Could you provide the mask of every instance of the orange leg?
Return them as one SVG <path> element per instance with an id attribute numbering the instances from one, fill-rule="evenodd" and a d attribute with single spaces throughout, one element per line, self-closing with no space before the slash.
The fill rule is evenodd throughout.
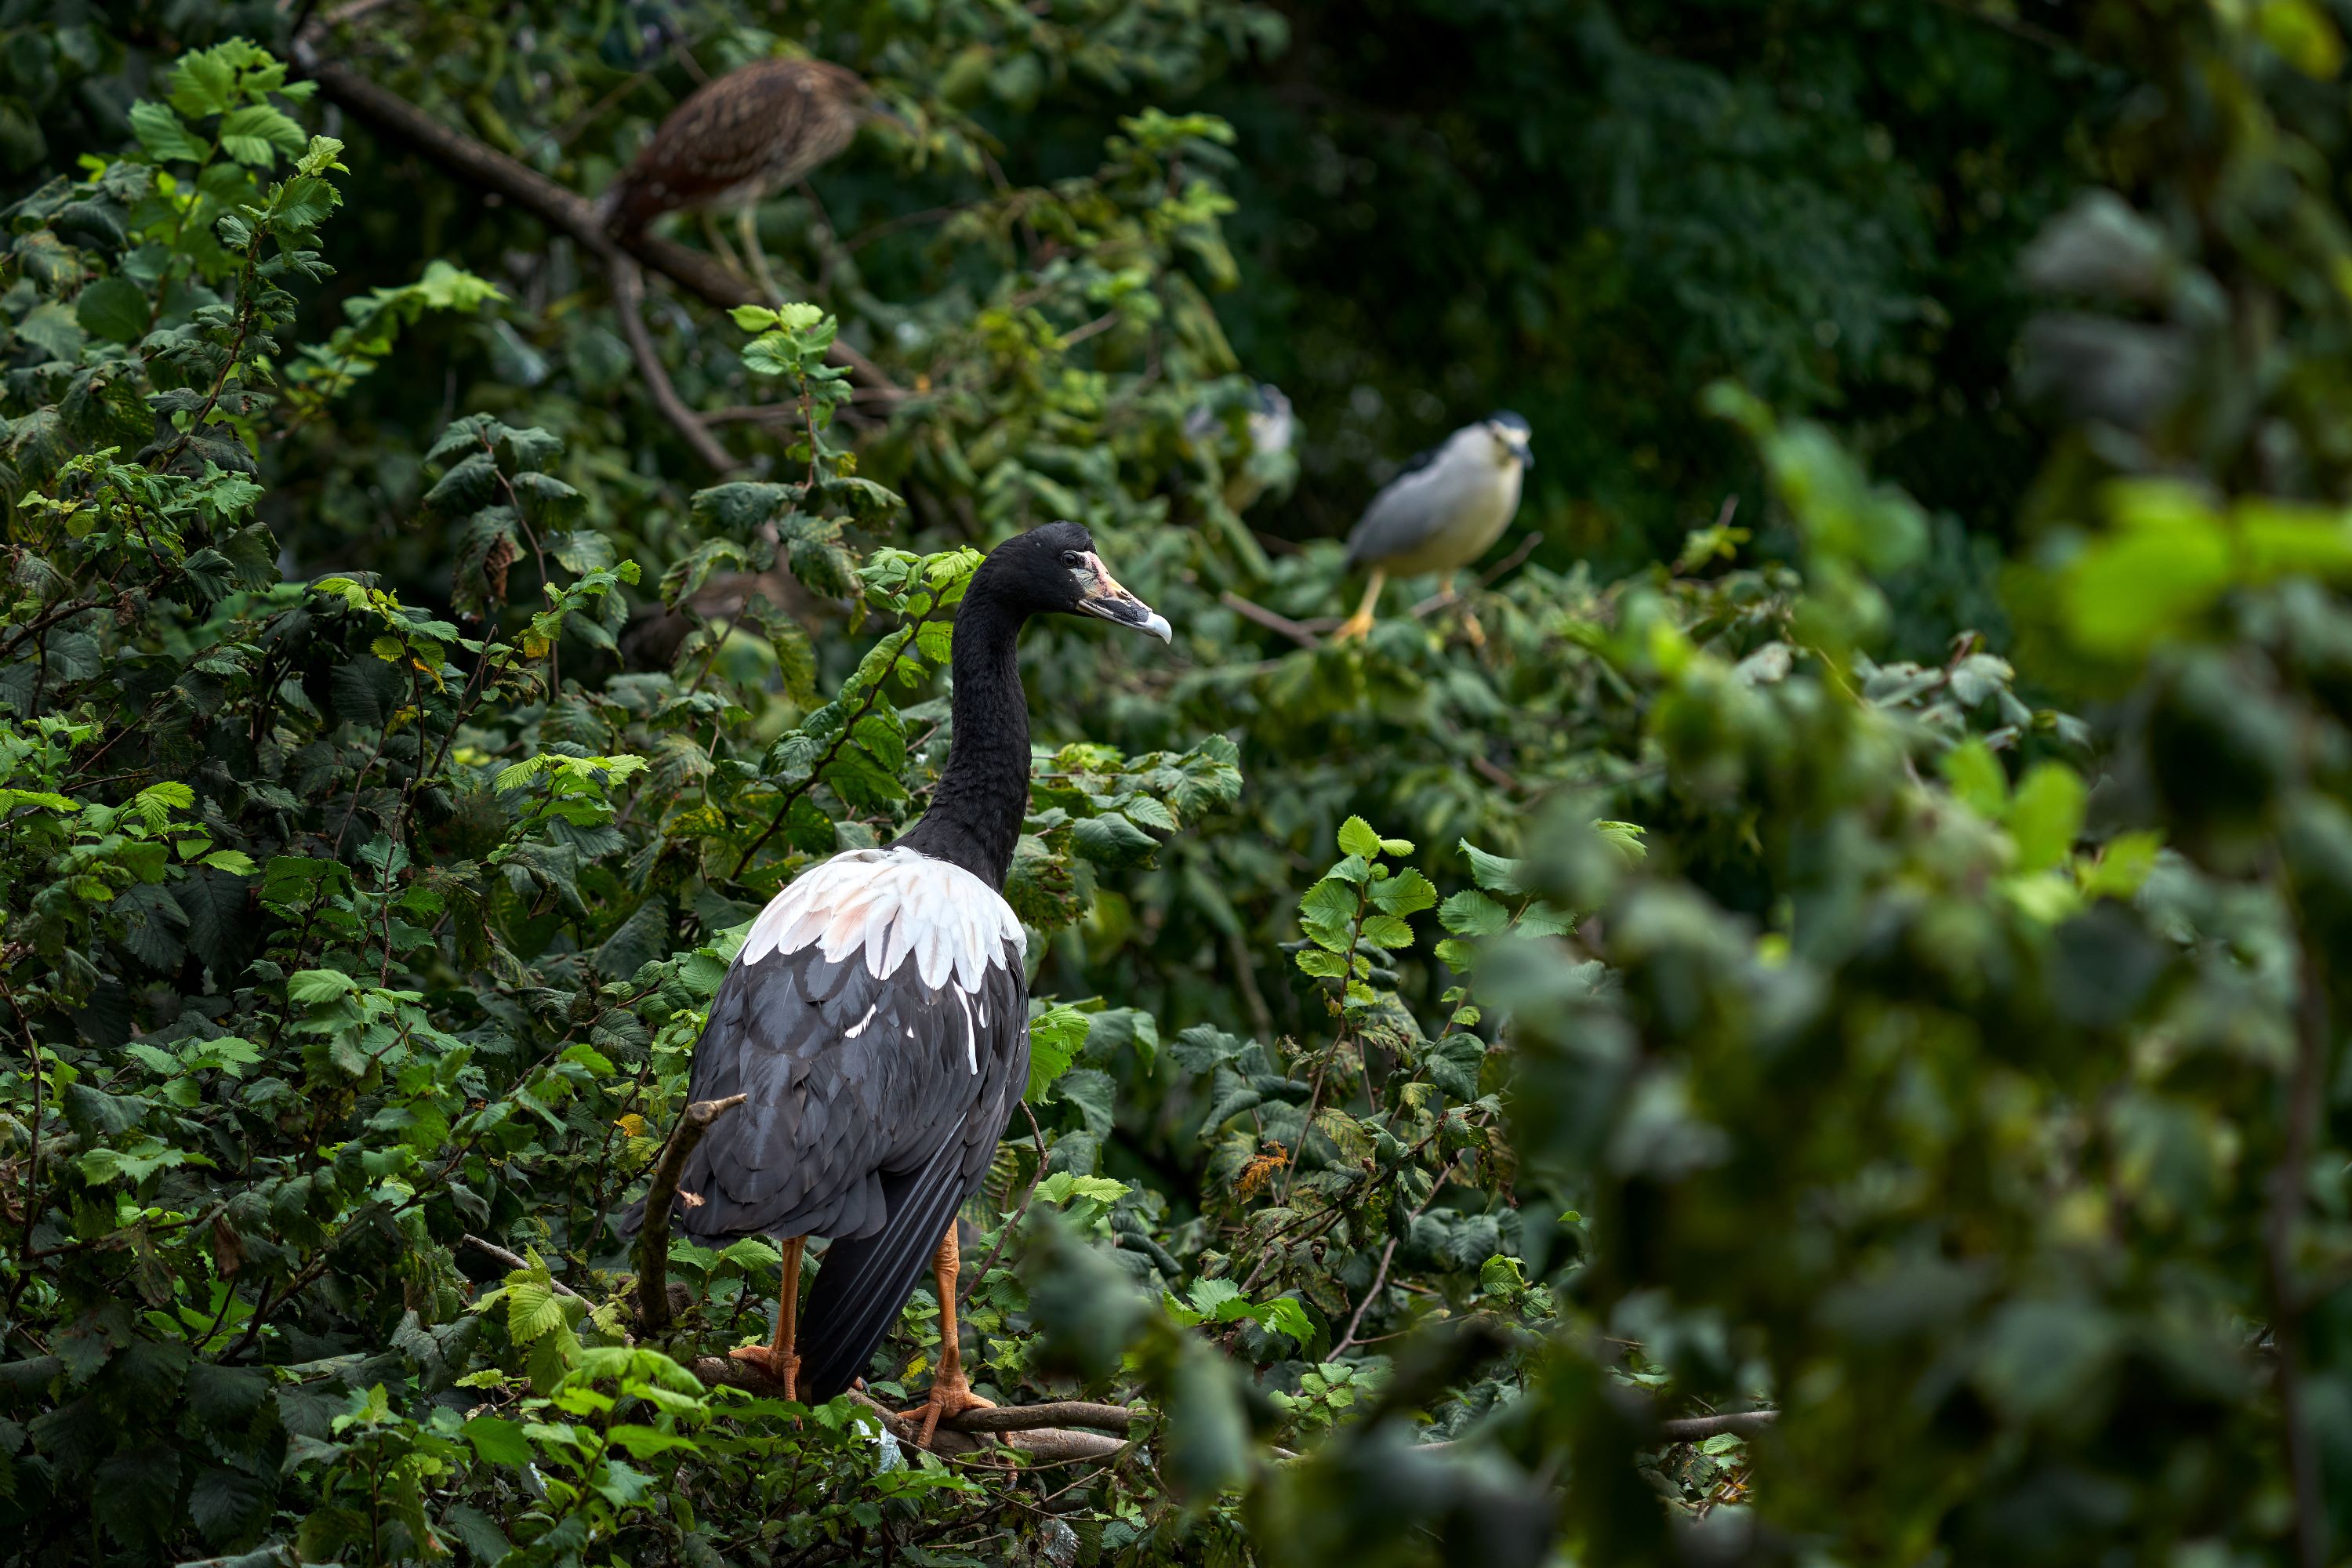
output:
<path id="1" fill-rule="evenodd" d="M 926 1402 L 898 1413 L 906 1416 L 922 1415 L 917 1441 L 922 1447 L 929 1446 L 940 1420 L 976 1408 L 992 1407 L 993 1403 L 973 1394 L 962 1371 L 956 1303 L 956 1285 L 960 1268 L 960 1250 L 956 1225 L 952 1218 L 934 1258 L 934 1284 L 940 1309 L 941 1350 L 940 1362 Z"/>
<path id="2" fill-rule="evenodd" d="M 796 1237 L 782 1242 L 782 1278 L 775 1330 L 771 1345 L 740 1347 L 730 1352 L 731 1356 L 761 1366 L 782 1384 L 785 1399 L 796 1399 L 796 1381 L 800 1357 L 794 1352 L 800 1275 L 805 1237 Z"/>
<path id="3" fill-rule="evenodd" d="M 1367 591 L 1358 609 L 1333 633 L 1331 640 L 1336 643 L 1367 637 L 1372 626 L 1374 611 L 1385 583 L 1386 574 L 1376 567 L 1370 572 Z"/>

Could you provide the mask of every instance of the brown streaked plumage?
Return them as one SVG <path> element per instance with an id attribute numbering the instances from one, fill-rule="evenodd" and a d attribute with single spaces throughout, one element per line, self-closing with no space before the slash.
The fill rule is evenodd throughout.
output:
<path id="1" fill-rule="evenodd" d="M 703 85 L 673 110 L 599 205 L 608 232 L 625 237 L 668 212 L 742 206 L 791 185 L 843 151 L 875 108 L 870 87 L 854 72 L 827 61 L 804 58 L 773 58 L 750 63 Z"/>

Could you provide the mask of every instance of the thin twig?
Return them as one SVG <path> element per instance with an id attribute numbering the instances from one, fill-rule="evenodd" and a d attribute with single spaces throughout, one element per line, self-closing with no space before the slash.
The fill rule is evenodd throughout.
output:
<path id="1" fill-rule="evenodd" d="M 460 1237 L 460 1243 L 506 1266 L 511 1270 L 523 1270 L 531 1268 L 528 1260 L 510 1250 L 467 1232 Z M 561 1281 L 551 1279 L 552 1289 L 558 1294 L 576 1300 L 588 1300 L 575 1289 Z"/>
<path id="2" fill-rule="evenodd" d="M 1484 591 L 1509 572 L 1526 561 L 1541 543 L 1543 535 L 1538 531 L 1529 531 L 1512 552 L 1494 567 L 1480 575 L 1473 588 L 1473 593 Z M 1439 610 L 1461 602 L 1467 595 L 1458 595 L 1449 588 L 1418 602 L 1407 612 L 1414 618 L 1424 618 Z"/>
<path id="3" fill-rule="evenodd" d="M 1292 641 L 1304 648 L 1314 649 L 1323 646 L 1320 637 L 1306 625 L 1290 619 L 1228 590 L 1220 595 L 1220 602 L 1245 618 Z"/>
<path id="4" fill-rule="evenodd" d="M 648 397 L 705 465 L 722 477 L 739 470 L 741 466 L 710 433 L 704 421 L 676 392 L 643 319 L 646 295 L 642 270 L 633 258 L 616 254 L 608 262 L 616 312 Z"/>
<path id="5" fill-rule="evenodd" d="M 1333 1347 L 1328 1359 L 1336 1361 L 1349 1348 L 1357 1342 L 1356 1335 L 1370 1307 L 1383 1288 L 1400 1237 L 1392 1235 L 1385 1245 L 1372 1280 L 1353 1311 L 1341 1338 Z"/>
<path id="6" fill-rule="evenodd" d="M 957 1292 L 958 1302 L 965 1301 L 997 1261 L 1009 1237 L 1017 1232 L 1029 1208 L 1038 1184 L 1043 1178 L 1047 1153 L 1041 1129 L 1025 1100 L 1019 1102 L 1031 1125 L 1037 1153 L 1038 1164 L 1015 1211 L 1000 1228 L 996 1241 L 983 1258 L 978 1269 L 966 1275 Z"/>
<path id="7" fill-rule="evenodd" d="M 749 1095 L 740 1093 L 726 1099 L 694 1102 L 686 1109 L 654 1168 L 643 1215 L 643 1224 L 635 1250 L 640 1321 L 645 1331 L 651 1335 L 665 1331 L 672 1321 L 666 1291 L 670 1215 L 686 1161 L 720 1114 L 745 1102 Z"/>

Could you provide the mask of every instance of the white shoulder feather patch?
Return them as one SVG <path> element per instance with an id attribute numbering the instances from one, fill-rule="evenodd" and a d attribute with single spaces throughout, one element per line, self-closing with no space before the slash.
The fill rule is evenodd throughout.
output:
<path id="1" fill-rule="evenodd" d="M 967 869 L 904 848 L 845 851 L 812 868 L 778 893 L 755 920 L 737 962 L 749 965 L 772 953 L 792 953 L 818 943 L 827 963 L 838 963 L 861 948 L 870 973 L 885 979 L 912 955 L 924 985 L 937 991 L 952 976 L 961 992 L 977 994 L 990 967 L 1007 963 L 1005 946 L 1025 957 L 1025 937 L 1018 919 L 1002 895 Z"/>

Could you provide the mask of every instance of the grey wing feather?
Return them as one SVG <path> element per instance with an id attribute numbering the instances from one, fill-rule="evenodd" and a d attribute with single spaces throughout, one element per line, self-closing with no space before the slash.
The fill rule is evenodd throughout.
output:
<path id="1" fill-rule="evenodd" d="M 1380 562 L 1405 552 L 1441 529 L 1449 517 L 1443 468 L 1424 458 L 1397 476 L 1376 494 L 1349 538 L 1347 562 L 1350 567 Z"/>
<path id="2" fill-rule="evenodd" d="M 816 945 L 733 967 L 722 984 L 693 1059 L 689 1100 L 747 1094 L 747 1103 L 715 1124 L 687 1163 L 679 1187 L 702 1200 L 674 1210 L 677 1228 L 709 1243 L 755 1234 L 848 1237 L 875 1234 L 888 1223 L 886 1180 L 925 1168 L 945 1142 L 956 1142 L 958 1181 L 976 1184 L 1026 1077 L 1025 985 L 1017 952 L 987 969 L 979 994 L 961 1000 L 952 979 L 936 990 L 924 985 L 911 956 L 887 980 L 874 977 L 856 951 L 833 964 Z M 641 1217 L 635 1208 L 619 1220 L 625 1235 Z"/>

